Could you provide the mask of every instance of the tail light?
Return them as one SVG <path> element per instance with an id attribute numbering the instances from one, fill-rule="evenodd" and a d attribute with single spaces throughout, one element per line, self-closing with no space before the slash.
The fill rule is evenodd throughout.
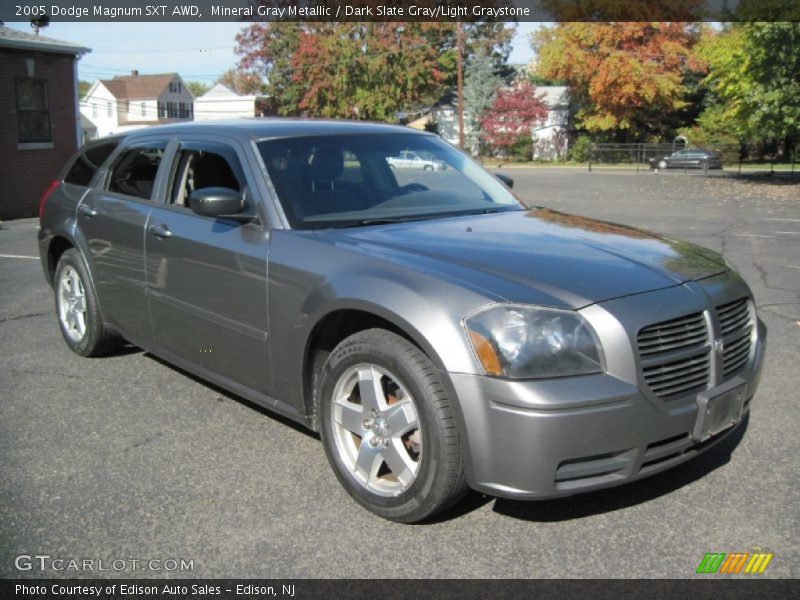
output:
<path id="1" fill-rule="evenodd" d="M 54 179 L 49 185 L 41 196 L 39 204 L 39 220 L 41 221 L 43 215 L 44 209 L 46 202 L 49 197 L 55 190 L 60 184 L 60 182 Z"/>

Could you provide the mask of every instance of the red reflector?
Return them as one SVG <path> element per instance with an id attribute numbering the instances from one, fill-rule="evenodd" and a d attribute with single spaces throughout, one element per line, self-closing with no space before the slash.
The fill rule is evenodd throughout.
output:
<path id="1" fill-rule="evenodd" d="M 42 195 L 40 199 L 39 206 L 39 219 L 41 220 L 46 202 L 49 197 L 56 188 L 60 185 L 59 181 L 53 180 L 49 185 Z"/>

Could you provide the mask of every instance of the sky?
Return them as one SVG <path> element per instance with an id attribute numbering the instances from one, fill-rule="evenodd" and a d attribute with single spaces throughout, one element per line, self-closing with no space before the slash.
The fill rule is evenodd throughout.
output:
<path id="1" fill-rule="evenodd" d="M 207 84 L 213 83 L 223 72 L 237 63 L 238 59 L 234 51 L 234 36 L 243 25 L 237 22 L 221 23 L 97 23 L 84 22 L 67 23 L 56 22 L 41 31 L 41 35 L 84 45 L 93 50 L 79 61 L 79 79 L 92 82 L 96 79 L 109 79 L 116 75 L 128 74 L 135 68 L 142 74 L 153 73 L 178 72 L 186 81 L 200 81 Z M 527 37 L 540 25 L 536 23 L 519 23 L 509 61 L 513 63 L 526 63 L 534 56 Z M 31 31 L 29 23 L 6 23 L 7 26 L 25 31 Z"/>

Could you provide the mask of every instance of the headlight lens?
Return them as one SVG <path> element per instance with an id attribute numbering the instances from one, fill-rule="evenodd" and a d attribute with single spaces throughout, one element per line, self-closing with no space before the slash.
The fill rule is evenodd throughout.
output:
<path id="1" fill-rule="evenodd" d="M 470 316 L 465 321 L 467 332 L 475 352 L 487 375 L 520 379 L 558 377 L 600 373 L 604 371 L 601 345 L 590 325 L 576 312 L 545 308 L 509 305 L 493 307 Z"/>

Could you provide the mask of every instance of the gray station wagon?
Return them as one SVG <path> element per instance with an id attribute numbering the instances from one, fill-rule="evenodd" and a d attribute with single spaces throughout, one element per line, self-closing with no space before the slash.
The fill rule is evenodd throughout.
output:
<path id="1" fill-rule="evenodd" d="M 747 286 L 718 253 L 628 227 L 539 208 L 525 209 L 512 193 L 510 179 L 500 180 L 436 136 L 394 126 L 363 123 L 260 119 L 161 126 L 92 142 L 77 153 L 41 200 L 39 239 L 42 267 L 54 290 L 58 323 L 68 347 L 83 356 L 112 352 L 124 339 L 240 396 L 318 431 L 335 474 L 354 499 L 381 517 L 403 522 L 421 521 L 455 502 L 469 489 L 522 500 L 565 496 L 640 479 L 687 461 L 743 425 L 759 380 L 767 335 Z M 392 169 L 390 159 L 411 152 L 432 157 L 446 169 Z"/>

